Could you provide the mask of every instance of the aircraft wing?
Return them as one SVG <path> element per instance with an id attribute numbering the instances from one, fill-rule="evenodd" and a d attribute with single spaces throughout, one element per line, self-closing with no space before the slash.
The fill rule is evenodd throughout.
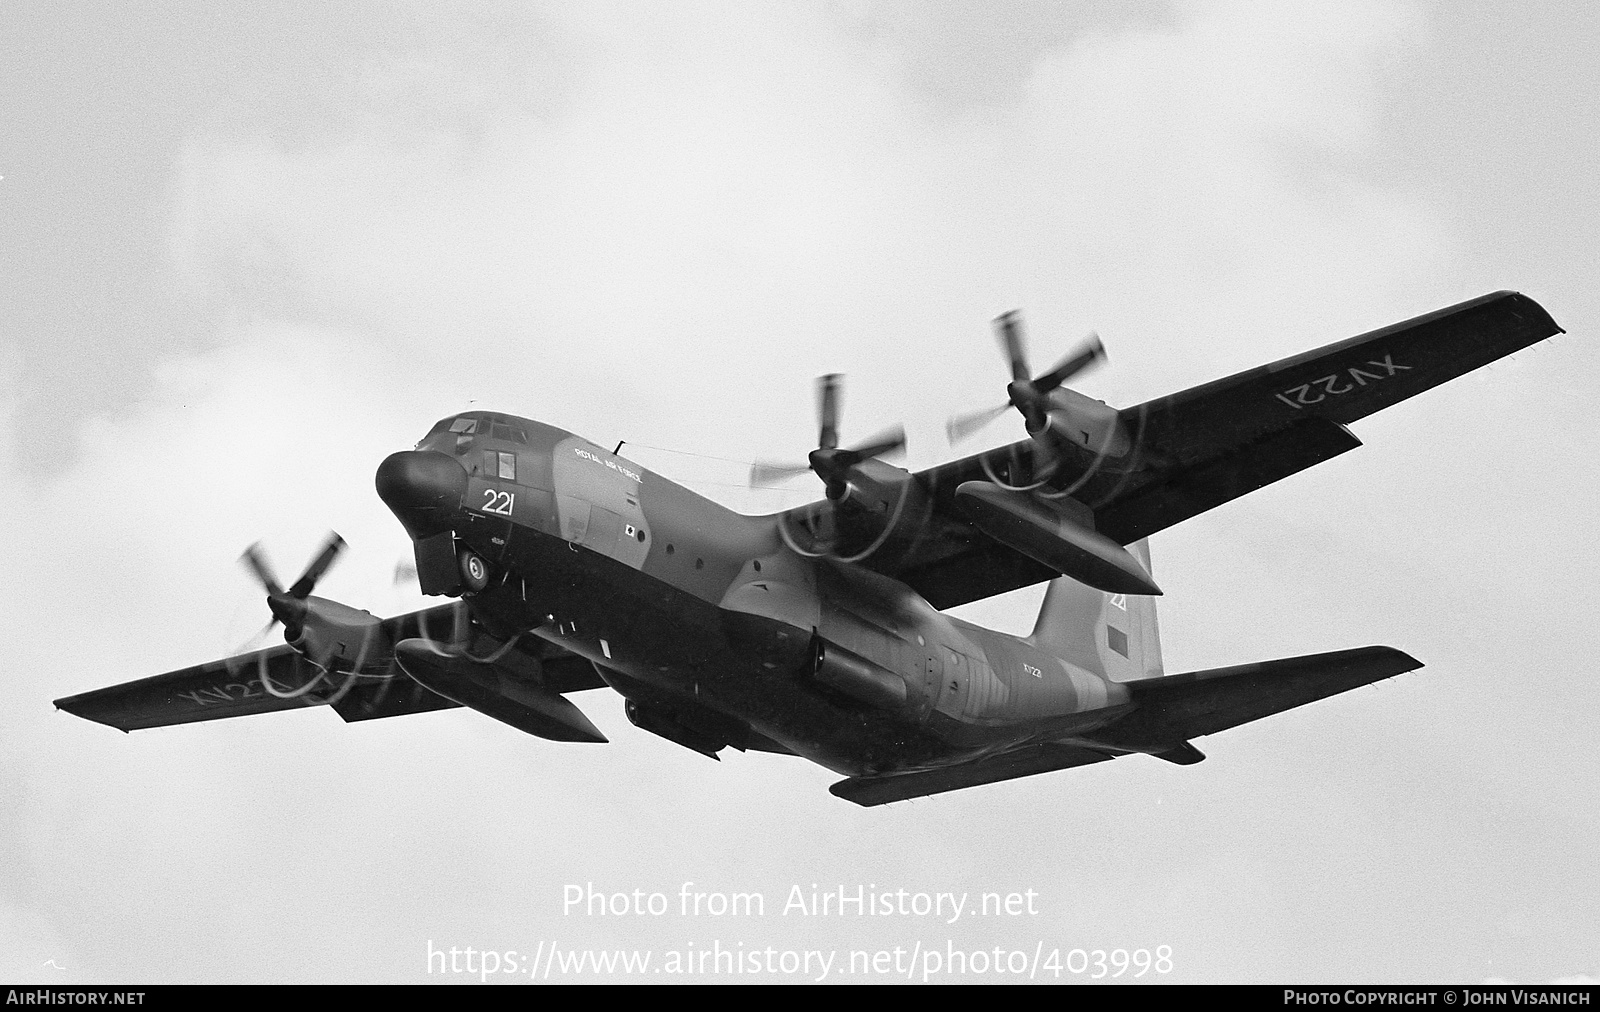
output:
<path id="1" fill-rule="evenodd" d="M 1347 424 L 1563 331 L 1537 302 L 1516 292 L 1498 292 L 1120 411 L 1119 416 L 1131 440 L 1131 450 L 1120 459 L 1097 459 L 1083 450 L 1053 484 L 1072 482 L 1071 495 L 1092 510 L 1096 529 L 1125 545 L 1361 445 Z M 967 522 L 954 492 L 964 481 L 987 480 L 1013 462 L 1031 463 L 1032 442 L 1024 441 L 919 472 L 915 477 L 933 499 L 933 514 L 919 538 L 907 550 L 879 552 L 861 563 L 907 583 L 937 608 L 944 609 L 1053 578 L 1056 573 L 989 538 Z"/>
<path id="2" fill-rule="evenodd" d="M 1248 480 L 1228 482 L 1226 473 L 1259 467 L 1275 480 L 1360 444 L 1343 426 L 1563 331 L 1536 302 L 1516 292 L 1498 292 L 1125 410 L 1124 422 L 1143 433 L 1137 451 L 1150 462 L 1152 472 L 1093 503 L 1098 529 L 1126 544 L 1259 487 Z"/>
<path id="3" fill-rule="evenodd" d="M 319 677 L 317 669 L 286 644 L 55 700 L 58 709 L 125 731 L 330 704 L 347 723 L 460 706 L 430 691 L 404 674 L 392 660 L 385 670 L 360 673 L 347 688 L 345 673 Z M 546 686 L 563 693 L 605 685 L 588 662 L 545 641 L 527 637 L 506 656 L 512 664 L 519 659 L 538 661 Z M 383 624 L 391 643 L 425 634 L 447 640 L 460 605 L 452 603 L 386 619 Z M 487 654 L 494 646 L 474 643 L 474 653 Z M 286 699 L 267 690 L 268 682 L 275 691 L 293 696 Z"/>

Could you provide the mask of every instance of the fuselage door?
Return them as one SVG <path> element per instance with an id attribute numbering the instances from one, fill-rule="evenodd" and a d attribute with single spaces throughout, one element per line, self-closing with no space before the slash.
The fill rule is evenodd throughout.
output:
<path id="1" fill-rule="evenodd" d="M 590 520 L 591 506 L 588 500 L 573 496 L 559 494 L 556 496 L 562 539 L 575 544 L 582 544 L 587 536 Z"/>
<path id="2" fill-rule="evenodd" d="M 621 520 L 617 513 L 599 506 L 590 505 L 587 529 L 581 540 L 584 546 L 606 555 L 614 555 L 622 525 Z"/>

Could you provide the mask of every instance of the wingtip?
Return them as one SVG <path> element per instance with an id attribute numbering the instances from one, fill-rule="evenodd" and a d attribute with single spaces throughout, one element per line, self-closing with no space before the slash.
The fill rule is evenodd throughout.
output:
<path id="1" fill-rule="evenodd" d="M 73 716 L 114 728 L 127 734 L 131 729 L 118 721 L 115 715 L 96 709 L 93 705 L 92 692 L 54 700 L 52 704 L 57 712 L 65 712 Z"/>
<path id="2" fill-rule="evenodd" d="M 1375 653 L 1381 653 L 1402 666 L 1396 673 L 1403 673 L 1423 668 L 1425 664 L 1408 653 L 1392 646 L 1384 645 L 1376 645 L 1366 649 Z"/>

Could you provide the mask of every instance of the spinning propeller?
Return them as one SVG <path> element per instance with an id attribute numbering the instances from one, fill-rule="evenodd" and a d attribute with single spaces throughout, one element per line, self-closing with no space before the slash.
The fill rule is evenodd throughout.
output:
<path id="1" fill-rule="evenodd" d="M 371 663 L 387 667 L 390 650 L 381 622 L 370 614 L 327 599 L 312 596 L 311 592 L 347 545 L 342 537 L 332 532 L 327 541 L 298 579 L 285 591 L 264 557 L 259 542 L 248 547 L 240 558 L 267 592 L 267 603 L 273 617 L 260 635 L 264 635 L 280 622 L 284 627 L 284 639 L 298 655 L 294 665 L 298 672 L 301 657 L 310 662 L 316 672 L 308 679 L 293 677 L 298 686 L 287 690 L 279 688 L 269 674 L 266 652 L 256 654 L 259 682 L 269 694 L 285 699 L 307 695 L 335 670 L 347 671 L 343 684 L 327 702 L 337 702 L 354 686 L 357 679 Z"/>
<path id="2" fill-rule="evenodd" d="M 995 420 L 1009 408 L 1015 407 L 1023 416 L 1026 430 L 1034 443 L 1034 486 L 1006 486 L 1013 488 L 1034 487 L 1048 477 L 1055 466 L 1057 453 L 1053 440 L 1047 434 L 1051 424 L 1050 414 L 1063 406 L 1051 396 L 1074 376 L 1106 358 L 1099 336 L 1093 332 L 1044 374 L 1031 378 L 1018 311 L 1010 311 L 995 319 L 995 330 L 1013 376 L 1006 389 L 1008 400 L 997 406 L 951 417 L 947 423 L 947 435 L 952 443 L 968 438 Z"/>
<path id="3" fill-rule="evenodd" d="M 890 456 L 903 451 L 906 442 L 903 427 L 896 425 L 853 447 L 843 448 L 838 447 L 838 422 L 841 378 L 839 374 L 826 374 L 817 380 L 819 429 L 818 448 L 810 453 L 806 464 L 759 462 L 752 465 L 749 481 L 752 487 L 789 479 L 810 470 L 824 482 L 827 506 L 819 521 L 823 529 L 815 532 L 822 542 L 831 542 L 833 537 L 833 505 L 847 495 L 853 470 L 865 460 Z"/>
<path id="4" fill-rule="evenodd" d="M 330 537 L 322 549 L 288 591 L 283 590 L 262 553 L 259 542 L 250 545 L 241 556 L 241 561 L 247 565 L 267 592 L 267 604 L 273 615 L 263 634 L 281 622 L 285 628 L 285 640 L 291 643 L 300 638 L 310 609 L 308 599 L 312 590 L 346 546 L 344 539 L 336 533 L 330 532 Z"/>
<path id="5" fill-rule="evenodd" d="M 896 425 L 852 448 L 838 448 L 838 421 L 841 378 L 839 374 L 826 374 L 817 380 L 819 431 L 818 448 L 810 453 L 806 464 L 758 462 L 751 467 L 750 480 L 751 485 L 762 485 L 791 478 L 811 470 L 825 482 L 827 497 L 837 501 L 847 493 L 850 470 L 867 458 L 890 456 L 904 449 L 905 437 L 903 427 Z"/>

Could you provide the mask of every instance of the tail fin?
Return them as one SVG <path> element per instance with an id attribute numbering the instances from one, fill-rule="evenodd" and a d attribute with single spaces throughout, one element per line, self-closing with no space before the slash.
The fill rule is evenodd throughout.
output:
<path id="1" fill-rule="evenodd" d="M 1118 682 L 1161 676 L 1163 671 L 1154 597 L 1115 595 L 1096 590 L 1064 576 L 1049 584 L 1030 642 L 1075 665 Z M 1126 546 L 1153 576 L 1147 541 L 1142 540 Z"/>

